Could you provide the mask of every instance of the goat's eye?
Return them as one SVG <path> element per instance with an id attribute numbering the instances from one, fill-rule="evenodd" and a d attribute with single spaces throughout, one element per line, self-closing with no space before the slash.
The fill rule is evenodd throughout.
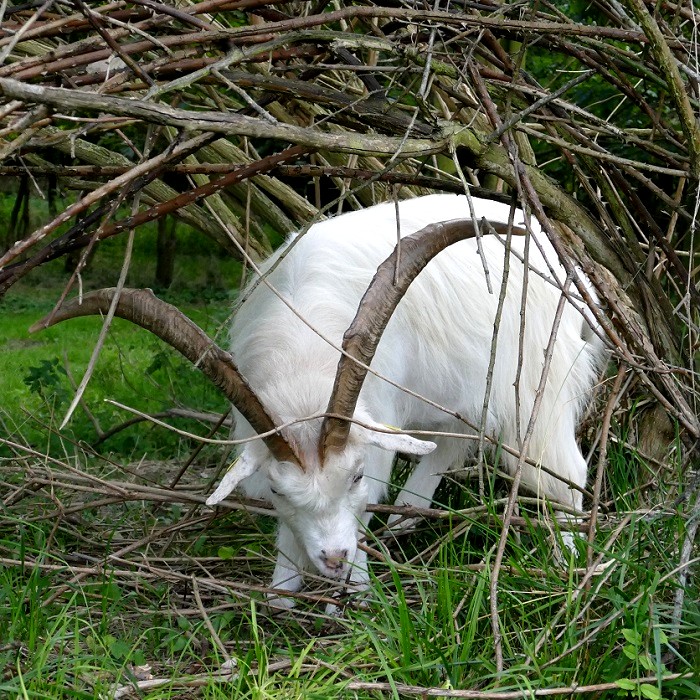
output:
<path id="1" fill-rule="evenodd" d="M 353 479 L 353 484 L 357 484 L 358 483 L 362 480 L 363 476 L 363 472 L 360 472 L 354 476 Z"/>
<path id="2" fill-rule="evenodd" d="M 272 494 L 279 496 L 281 495 L 278 491 L 271 487 L 270 486 L 270 490 Z"/>

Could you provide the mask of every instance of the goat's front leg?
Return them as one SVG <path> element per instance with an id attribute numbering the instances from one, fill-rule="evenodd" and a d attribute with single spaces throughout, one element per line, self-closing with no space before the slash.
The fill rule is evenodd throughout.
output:
<path id="1" fill-rule="evenodd" d="M 294 534 L 285 523 L 280 523 L 277 538 L 277 558 L 272 580 L 271 587 L 278 590 L 293 592 L 299 591 L 303 582 L 301 567 L 305 555 Z M 266 596 L 270 606 L 280 609 L 291 609 L 295 604 L 295 599 L 271 592 Z"/>

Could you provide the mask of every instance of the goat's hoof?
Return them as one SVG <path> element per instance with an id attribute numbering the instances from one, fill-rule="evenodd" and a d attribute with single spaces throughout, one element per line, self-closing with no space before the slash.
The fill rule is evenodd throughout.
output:
<path id="1" fill-rule="evenodd" d="M 334 603 L 328 603 L 325 607 L 325 613 L 327 616 L 336 618 L 341 616 L 343 612 L 343 607 L 338 605 Z"/>
<path id="2" fill-rule="evenodd" d="M 296 601 L 292 598 L 279 596 L 275 594 L 267 595 L 267 604 L 273 614 L 275 613 L 279 613 L 290 610 L 295 607 Z"/>
<path id="3" fill-rule="evenodd" d="M 563 544 L 565 548 L 571 555 L 576 556 L 577 552 L 576 544 L 576 540 L 577 536 L 573 533 L 568 531 L 561 531 L 561 539 Z"/>

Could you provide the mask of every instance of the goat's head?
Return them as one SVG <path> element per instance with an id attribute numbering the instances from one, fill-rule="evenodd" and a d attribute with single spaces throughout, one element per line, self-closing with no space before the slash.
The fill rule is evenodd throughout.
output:
<path id="1" fill-rule="evenodd" d="M 323 575 L 333 578 L 344 578 L 356 552 L 358 531 L 369 498 L 374 502 L 384 491 L 389 474 L 393 454 L 397 452 L 419 455 L 434 449 L 434 443 L 419 440 L 373 422 L 364 410 L 355 411 L 355 418 L 342 447 L 320 454 L 319 447 L 323 426 L 321 418 L 303 420 L 285 427 L 285 434 L 298 457 L 299 463 L 277 458 L 262 441 L 253 439 L 245 444 L 239 456 L 207 501 L 210 506 L 222 501 L 243 479 L 242 489 L 248 496 L 271 501 L 279 518 L 294 534 L 297 543 L 303 550 L 302 558 L 294 563 L 305 569 L 310 564 Z M 322 413 L 325 407 L 311 407 L 306 404 L 300 408 L 300 415 L 310 416 Z M 324 395 L 319 387 L 318 397 Z M 288 424 L 282 417 L 279 423 Z"/>

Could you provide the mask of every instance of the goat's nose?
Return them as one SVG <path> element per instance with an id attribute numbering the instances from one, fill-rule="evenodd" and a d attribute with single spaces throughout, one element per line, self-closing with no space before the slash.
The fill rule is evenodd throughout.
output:
<path id="1" fill-rule="evenodd" d="M 348 549 L 341 549 L 329 551 L 322 549 L 321 552 L 321 558 L 325 566 L 333 570 L 341 570 L 347 560 L 348 554 Z"/>

